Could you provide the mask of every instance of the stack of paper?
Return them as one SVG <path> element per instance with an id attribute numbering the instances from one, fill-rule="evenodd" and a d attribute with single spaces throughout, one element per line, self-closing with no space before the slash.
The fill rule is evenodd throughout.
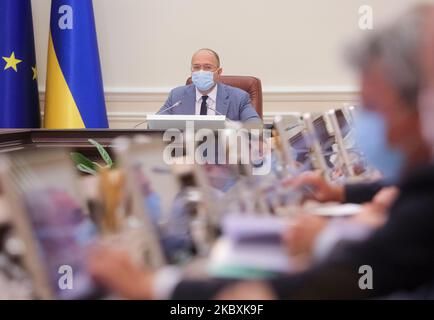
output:
<path id="1" fill-rule="evenodd" d="M 289 225 L 287 220 L 277 217 L 266 217 L 246 215 L 230 215 L 223 222 L 223 235 L 212 250 L 209 263 L 209 271 L 213 276 L 222 277 L 253 278 L 273 276 L 277 273 L 285 273 L 291 270 L 291 266 L 290 259 L 283 246 L 281 239 L 282 235 L 287 229 Z"/>

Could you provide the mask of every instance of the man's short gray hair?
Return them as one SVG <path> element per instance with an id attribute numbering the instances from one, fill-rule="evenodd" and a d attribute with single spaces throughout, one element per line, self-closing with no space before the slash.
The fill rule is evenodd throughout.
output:
<path id="1" fill-rule="evenodd" d="M 411 107 L 416 107 L 418 103 L 419 90 L 421 89 L 423 78 L 420 62 L 420 52 L 426 11 L 416 7 L 403 16 L 392 24 L 378 30 L 374 31 L 358 45 L 351 48 L 349 52 L 349 62 L 361 72 L 371 64 L 376 61 L 380 60 L 384 67 L 386 75 L 398 91 L 403 100 Z"/>

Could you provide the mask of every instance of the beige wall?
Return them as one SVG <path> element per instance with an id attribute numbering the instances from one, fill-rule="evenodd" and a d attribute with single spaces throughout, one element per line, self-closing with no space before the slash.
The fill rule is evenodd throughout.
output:
<path id="1" fill-rule="evenodd" d="M 220 52 L 225 74 L 255 75 L 262 79 L 264 88 L 264 110 L 268 119 L 278 112 L 308 110 L 323 110 L 355 99 L 356 83 L 351 73 L 342 62 L 342 49 L 349 39 L 357 38 L 365 32 L 358 28 L 358 10 L 361 5 L 368 4 L 374 8 L 375 27 L 396 15 L 411 4 L 426 1 L 410 0 L 217 0 L 94 0 L 95 11 L 109 116 L 112 127 L 130 127 L 147 113 L 156 111 L 163 102 L 170 88 L 182 84 L 189 74 L 189 60 L 192 52 L 201 47 L 210 47 Z M 50 0 L 32 0 L 33 5 L 40 87 L 42 92 L 45 85 L 46 55 L 50 4 Z"/>

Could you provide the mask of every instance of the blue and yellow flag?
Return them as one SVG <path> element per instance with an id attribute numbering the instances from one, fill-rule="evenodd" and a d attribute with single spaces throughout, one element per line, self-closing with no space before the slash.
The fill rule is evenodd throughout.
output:
<path id="1" fill-rule="evenodd" d="M 34 39 L 31 2 L 30 0 L 0 0 L 0 128 L 40 128 L 40 114 Z"/>
<path id="2" fill-rule="evenodd" d="M 105 104 L 102 78 L 92 1 L 88 0 L 52 0 L 47 72 L 46 97 L 44 124 L 45 128 L 56 129 L 89 128 L 108 128 L 108 123 Z"/>

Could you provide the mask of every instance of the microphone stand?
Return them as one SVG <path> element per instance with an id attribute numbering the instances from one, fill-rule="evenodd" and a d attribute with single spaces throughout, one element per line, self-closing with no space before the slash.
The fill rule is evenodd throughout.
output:
<path id="1" fill-rule="evenodd" d="M 165 109 L 161 110 L 160 111 L 155 114 L 158 115 L 164 112 L 166 112 L 177 107 L 182 104 L 182 100 L 178 101 L 174 104 L 170 106 Z M 135 129 L 139 126 L 146 122 L 148 120 L 144 120 L 146 121 L 143 121 L 134 126 L 134 130 Z"/>

